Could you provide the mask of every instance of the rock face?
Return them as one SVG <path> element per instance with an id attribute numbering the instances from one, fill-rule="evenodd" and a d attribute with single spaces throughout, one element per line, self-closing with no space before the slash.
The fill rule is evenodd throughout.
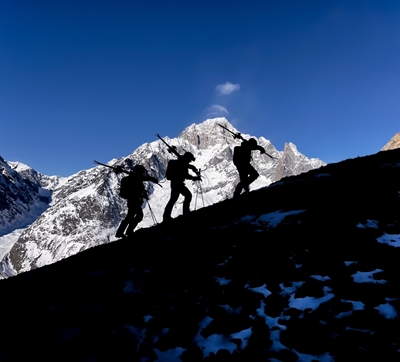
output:
<path id="1" fill-rule="evenodd" d="M 265 188 L 197 210 L 183 218 L 176 218 L 169 224 L 140 229 L 132 238 L 98 246 L 53 264 L 0 281 L 0 295 L 6 296 L 7 308 L 0 332 L 0 361 L 17 361 L 60 361 L 188 361 L 400 361 L 400 340 L 396 331 L 400 330 L 400 263 L 400 148 L 333 164 L 295 176 L 287 177 Z M 15 340 L 22 347 L 15 349 Z"/>
<path id="2" fill-rule="evenodd" d="M 400 148 L 400 132 L 398 133 L 392 137 L 392 139 L 380 150 L 383 151 L 384 151 L 392 149 Z"/>
<path id="3" fill-rule="evenodd" d="M 28 177 L 28 173 L 35 172 L 24 165 L 19 165 L 16 163 L 7 163 L 4 159 L 0 157 L 0 236 L 8 233 L 17 228 L 21 228 L 33 222 L 49 205 L 52 194 L 51 190 L 43 188 L 39 179 L 39 174 L 36 173 L 34 177 Z"/>
<path id="4" fill-rule="evenodd" d="M 113 241 L 116 228 L 126 213 L 125 201 L 117 196 L 121 175 L 117 175 L 106 167 L 99 166 L 75 174 L 54 186 L 52 205 L 20 237 L 3 263 L 3 270 L 13 270 L 17 273 L 48 264 L 77 253 L 93 246 Z M 233 148 L 241 142 L 234 139 L 230 133 L 218 126 L 218 122 L 236 133 L 237 131 L 225 118 L 209 119 L 200 124 L 193 124 L 187 128 L 176 138 L 172 139 L 165 137 L 166 142 L 177 148 L 180 155 L 189 150 L 196 157 L 195 166 L 203 171 L 203 183 L 199 184 L 187 182 L 194 195 L 191 206 L 192 210 L 211 205 L 231 197 L 238 180 L 238 173 L 232 162 Z M 251 185 L 253 190 L 270 184 L 286 176 L 295 175 L 324 165 L 323 161 L 316 159 L 310 159 L 298 152 L 295 145 L 291 143 L 285 145 L 284 151 L 278 152 L 270 142 L 261 136 L 258 141 L 275 160 L 253 151 L 253 163 L 261 176 Z M 156 141 L 144 144 L 127 157 L 109 162 L 130 169 L 137 163 L 144 165 L 151 175 L 159 180 L 162 188 L 156 185 L 147 185 L 151 195 L 149 202 L 156 220 L 161 221 L 164 208 L 168 201 L 170 193 L 169 181 L 165 179 L 166 164 L 173 157 L 161 141 Z M 150 226 L 154 223 L 147 203 L 144 209 L 145 218 L 139 227 Z M 179 199 L 172 213 L 173 218 L 181 213 L 183 200 Z M 243 135 L 246 140 L 251 135 Z M 36 180 L 34 176 L 29 177 Z"/>

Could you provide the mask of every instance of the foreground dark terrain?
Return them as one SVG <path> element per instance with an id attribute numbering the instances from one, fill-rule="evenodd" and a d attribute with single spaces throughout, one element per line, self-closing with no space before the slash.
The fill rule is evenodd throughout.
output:
<path id="1" fill-rule="evenodd" d="M 374 155 L 345 161 L 285 179 L 264 189 L 193 212 L 186 218 L 177 218 L 167 225 L 162 224 L 138 231 L 134 238 L 96 247 L 59 262 L 0 282 L 2 320 L 0 334 L 0 361 L 309 361 L 400 360 L 399 318 L 400 304 L 400 150 L 390 150 Z"/>

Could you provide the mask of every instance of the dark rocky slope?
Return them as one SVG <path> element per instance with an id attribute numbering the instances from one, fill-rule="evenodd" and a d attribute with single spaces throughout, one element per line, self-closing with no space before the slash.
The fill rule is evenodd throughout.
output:
<path id="1" fill-rule="evenodd" d="M 398 361 L 400 357 L 399 319 L 400 303 L 400 150 L 390 150 L 374 155 L 345 161 L 282 180 L 266 188 L 192 212 L 189 217 L 176 219 L 168 225 L 161 224 L 151 228 L 138 230 L 133 240 L 123 240 L 93 248 L 61 261 L 0 282 L 3 316 L 0 338 L 0 361 L 54 360 L 81 361 L 334 361 L 374 360 Z"/>

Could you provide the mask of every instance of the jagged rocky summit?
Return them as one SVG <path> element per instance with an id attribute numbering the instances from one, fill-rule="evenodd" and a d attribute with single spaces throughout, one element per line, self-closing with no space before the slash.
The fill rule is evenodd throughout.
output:
<path id="1" fill-rule="evenodd" d="M 129 361 L 170 361 L 174 362 L 227 361 L 335 362 L 350 361 L 400 361 L 399 317 L 400 305 L 399 277 L 400 273 L 400 148 L 365 157 L 348 160 L 281 180 L 268 187 L 194 211 L 187 217 L 175 218 L 169 226 L 163 224 L 139 230 L 133 238 L 98 246 L 50 265 L 0 281 L 0 294 L 6 297 L 6 318 L 2 319 L 0 357 L 1 361 Z"/>
<path id="2" fill-rule="evenodd" d="M 400 132 L 396 134 L 391 138 L 391 139 L 381 150 L 383 151 L 393 149 L 400 148 Z"/>
<path id="3" fill-rule="evenodd" d="M 53 199 L 51 205 L 20 237 L 2 263 L 3 271 L 14 274 L 54 262 L 94 246 L 115 240 L 114 234 L 117 226 L 126 213 L 126 202 L 118 196 L 119 181 L 122 176 L 114 173 L 106 167 L 100 166 L 87 170 L 83 170 L 61 182 L 53 188 Z M 166 141 L 175 146 L 181 154 L 186 151 L 192 152 L 196 157 L 195 166 L 203 171 L 203 180 L 200 189 L 195 183 L 186 182 L 193 194 L 191 210 L 211 205 L 232 197 L 233 191 L 239 179 L 237 171 L 232 162 L 233 148 L 242 141 L 234 139 L 230 133 L 218 126 L 218 122 L 236 133 L 238 131 L 224 118 L 208 119 L 200 124 L 193 124 L 187 128 L 176 138 L 165 137 Z M 283 151 L 277 151 L 270 141 L 261 136 L 257 141 L 277 160 L 273 161 L 267 156 L 254 151 L 253 164 L 261 175 L 251 186 L 252 190 L 269 185 L 287 176 L 296 175 L 326 165 L 321 160 L 308 158 L 299 152 L 294 144 L 286 143 Z M 110 164 L 121 165 L 129 170 L 137 163 L 145 166 L 151 175 L 157 178 L 163 187 L 148 185 L 151 196 L 149 202 L 156 219 L 161 222 L 164 208 L 168 201 L 170 193 L 169 182 L 165 180 L 165 170 L 169 159 L 174 158 L 161 141 L 157 140 L 140 146 L 130 155 L 119 160 L 111 160 Z M 145 217 L 139 227 L 152 226 L 153 221 L 147 204 L 144 209 Z M 181 213 L 182 203 L 180 198 L 171 215 L 175 217 Z M 247 140 L 251 135 L 243 135 Z"/>

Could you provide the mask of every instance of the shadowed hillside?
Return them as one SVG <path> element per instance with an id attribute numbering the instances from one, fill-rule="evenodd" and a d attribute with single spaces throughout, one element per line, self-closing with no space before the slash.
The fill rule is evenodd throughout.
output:
<path id="1" fill-rule="evenodd" d="M 132 240 L 122 240 L 90 249 L 72 257 L 0 282 L 4 317 L 0 334 L 0 361 L 24 361 L 32 359 L 47 361 L 332 361 L 374 360 L 398 361 L 400 357 L 400 340 L 398 336 L 400 303 L 400 150 L 392 150 L 365 157 L 345 161 L 282 180 L 266 188 L 192 212 L 189 217 L 176 219 L 167 225 L 161 224 L 148 229 L 140 229 Z"/>

